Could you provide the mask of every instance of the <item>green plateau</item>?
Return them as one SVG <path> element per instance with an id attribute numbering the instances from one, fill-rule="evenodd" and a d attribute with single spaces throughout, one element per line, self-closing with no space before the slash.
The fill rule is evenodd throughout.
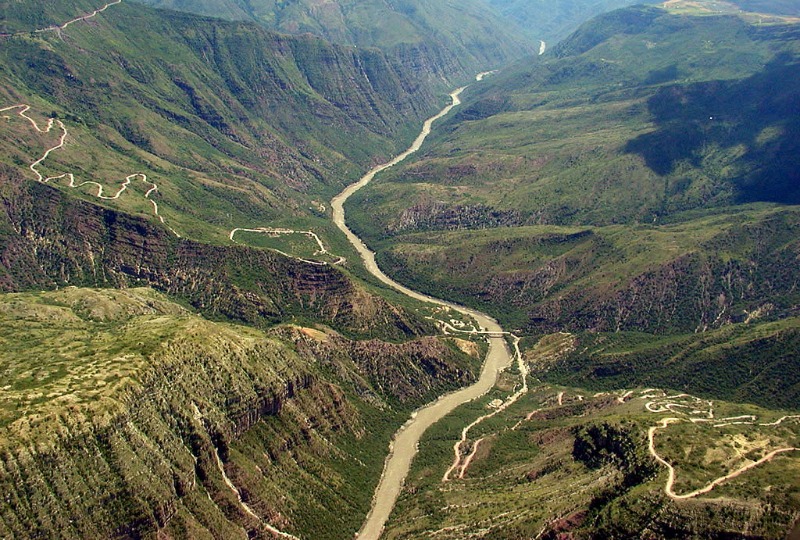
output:
<path id="1" fill-rule="evenodd" d="M 2 533 L 16 538 L 53 537 L 63 538 L 168 536 L 191 538 L 268 534 L 262 521 L 244 513 L 235 489 L 247 494 L 246 503 L 274 524 L 314 538 L 347 538 L 358 528 L 383 462 L 383 453 L 396 422 L 416 405 L 472 377 L 478 355 L 467 356 L 452 339 L 420 338 L 399 345 L 378 341 L 354 342 L 329 329 L 279 325 L 266 333 L 249 327 L 209 321 L 151 289 L 100 290 L 68 287 L 55 292 L 6 294 L 0 301 L 3 398 L 0 407 L 0 482 L 3 486 Z"/>
<path id="2" fill-rule="evenodd" d="M 519 373 L 509 372 L 486 398 L 464 406 L 425 434 L 404 491 L 387 528 L 387 538 L 534 538 L 783 538 L 797 518 L 797 455 L 782 451 L 766 462 L 718 485 L 710 494 L 677 500 L 664 493 L 669 478 L 665 469 L 648 451 L 648 435 L 653 428 L 654 451 L 674 468 L 675 477 L 671 489 L 680 498 L 776 451 L 799 445 L 796 408 L 792 411 L 697 397 L 692 394 L 650 387 L 624 387 L 632 390 L 596 391 L 579 387 L 561 386 L 531 377 L 528 391 L 512 405 L 462 435 L 462 427 L 496 410 L 496 401 L 502 401 L 519 386 Z M 583 345 L 581 339 L 565 333 L 545 336 L 525 355 L 535 369 L 561 359 Z M 459 465 L 446 481 L 441 475 L 455 463 L 453 446 L 460 438 Z M 668 413 L 674 420 L 663 429 L 656 413 L 663 406 L 673 407 Z"/>

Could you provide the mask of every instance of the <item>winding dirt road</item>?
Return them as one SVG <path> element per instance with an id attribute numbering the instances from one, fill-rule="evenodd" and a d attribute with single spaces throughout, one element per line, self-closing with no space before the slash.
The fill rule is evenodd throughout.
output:
<path id="1" fill-rule="evenodd" d="M 669 396 L 662 392 L 662 396 L 652 395 L 642 395 L 643 399 L 658 398 L 665 401 L 650 401 L 646 403 L 645 408 L 648 412 L 657 413 L 669 412 L 683 414 L 683 417 L 668 417 L 660 419 L 658 423 L 648 429 L 648 450 L 651 456 L 668 470 L 668 476 L 664 489 L 666 495 L 675 500 L 689 499 L 708 493 L 721 484 L 738 476 L 747 471 L 771 460 L 776 456 L 783 453 L 800 451 L 799 447 L 787 447 L 775 449 L 762 457 L 712 481 L 703 487 L 684 494 L 678 494 L 673 490 L 676 479 L 676 472 L 674 466 L 657 452 L 655 445 L 655 436 L 658 431 L 667 429 L 669 425 L 687 421 L 697 424 L 702 423 L 706 425 L 715 421 L 713 403 L 687 394 L 680 394 Z M 714 424 L 710 427 L 717 428 L 733 425 L 777 426 L 787 420 L 795 420 L 800 419 L 800 415 L 794 415 L 784 416 L 775 421 L 768 423 L 756 423 L 757 418 L 750 414 L 719 419 L 719 423 Z M 708 409 L 700 409 L 695 406 L 702 403 L 707 405 Z M 685 402 L 675 402 L 681 398 Z M 698 419 L 697 415 L 703 416 Z"/>
<path id="2" fill-rule="evenodd" d="M 442 482 L 448 482 L 451 478 L 451 474 L 458 471 L 457 478 L 463 478 L 477 450 L 478 445 L 484 438 L 478 439 L 473 445 L 471 453 L 462 461 L 461 447 L 466 443 L 470 430 L 485 420 L 489 419 L 503 411 L 514 403 L 528 391 L 527 378 L 529 371 L 527 365 L 524 361 L 519 346 L 520 338 L 511 334 L 515 351 L 514 356 L 517 361 L 518 369 L 520 373 L 521 383 L 520 389 L 495 408 L 492 412 L 481 416 L 465 427 L 462 431 L 461 439 L 454 444 L 454 461 L 450 468 L 443 475 Z"/>
<path id="3" fill-rule="evenodd" d="M 662 418 L 658 425 L 650 427 L 648 431 L 648 448 L 651 455 L 668 470 L 668 478 L 664 488 L 664 493 L 672 499 L 679 500 L 693 498 L 711 491 L 719 485 L 729 480 L 737 477 L 743 473 L 757 466 L 772 460 L 776 455 L 788 452 L 800 451 L 800 448 L 792 447 L 782 448 L 774 450 L 757 460 L 753 461 L 730 473 L 714 480 L 702 488 L 683 494 L 677 494 L 674 490 L 674 486 L 676 475 L 674 466 L 656 452 L 654 439 L 656 431 L 666 428 L 669 424 L 682 421 L 680 418 Z"/>
<path id="4" fill-rule="evenodd" d="M 319 236 L 313 232 L 314 231 L 264 227 L 257 228 L 236 228 L 231 231 L 228 238 L 235 243 L 234 237 L 237 232 L 245 232 L 261 234 L 277 235 L 300 234 L 307 236 L 315 240 L 319 248 L 314 254 L 315 256 L 329 253 Z M 313 260 L 297 257 L 277 249 L 273 247 L 273 251 L 277 252 L 287 257 L 309 264 L 319 266 L 326 266 L 328 262 Z M 336 265 L 341 264 L 347 260 L 340 256 L 339 259 L 332 264 Z"/>
<path id="5" fill-rule="evenodd" d="M 58 31 L 66 29 L 70 25 L 74 23 L 92 18 L 114 5 L 120 4 L 123 0 L 115 0 L 90 13 L 71 20 L 61 25 L 55 25 L 48 27 L 35 30 L 36 33 L 40 33 L 50 31 Z"/>
<path id="6" fill-rule="evenodd" d="M 31 117 L 26 114 L 31 110 L 31 106 L 26 104 L 19 104 L 0 108 L 1 113 L 17 110 L 17 116 L 29 122 L 38 133 L 49 134 L 56 124 L 61 131 L 58 143 L 46 149 L 42 156 L 29 165 L 29 169 L 33 172 L 38 182 L 43 183 L 65 179 L 69 179 L 68 188 L 80 188 L 84 186 L 92 186 L 97 188 L 96 198 L 107 200 L 116 200 L 125 192 L 135 178 L 150 186 L 144 196 L 153 206 L 153 215 L 159 219 L 175 236 L 181 238 L 180 234 L 171 227 L 167 226 L 164 218 L 159 212 L 158 203 L 150 197 L 153 193 L 158 191 L 158 185 L 150 181 L 144 173 L 136 173 L 128 175 L 113 195 L 104 195 L 104 185 L 94 181 L 85 181 L 77 184 L 74 174 L 70 172 L 48 177 L 43 175 L 38 168 L 53 152 L 64 148 L 68 135 L 68 131 L 64 123 L 60 119 L 49 118 L 46 124 L 43 128 Z M 10 120 L 12 116 L 6 115 L 0 117 Z"/>
<path id="7" fill-rule="evenodd" d="M 451 109 L 460 104 L 459 96 L 464 88 L 459 88 L 450 94 L 452 101 L 436 115 L 425 121 L 421 133 L 407 150 L 390 161 L 374 168 L 332 200 L 333 221 L 341 229 L 361 256 L 368 271 L 385 284 L 415 299 L 448 307 L 475 319 L 487 334 L 489 348 L 478 381 L 470 386 L 446 395 L 416 411 L 405 425 L 400 428 L 392 441 L 381 478 L 373 498 L 372 508 L 358 535 L 359 540 L 375 540 L 379 537 L 396 501 L 417 449 L 420 438 L 429 427 L 460 405 L 482 396 L 493 387 L 500 372 L 512 364 L 513 358 L 504 338 L 504 331 L 494 319 L 483 313 L 414 291 L 394 281 L 383 273 L 375 262 L 375 254 L 346 225 L 344 205 L 348 198 L 369 183 L 376 174 L 399 163 L 418 150 L 429 133 L 434 122 L 449 113 Z"/>

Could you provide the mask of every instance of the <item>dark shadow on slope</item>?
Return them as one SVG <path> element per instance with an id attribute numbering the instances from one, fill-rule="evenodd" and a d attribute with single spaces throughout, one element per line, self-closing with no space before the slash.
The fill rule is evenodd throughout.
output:
<path id="1" fill-rule="evenodd" d="M 761 201 L 796 204 L 800 203 L 800 63 L 786 54 L 776 58 L 760 72 L 746 79 L 734 81 L 710 81 L 686 85 L 674 85 L 662 88 L 648 100 L 648 106 L 658 129 L 631 140 L 626 147 L 627 152 L 641 155 L 652 170 L 661 176 L 671 173 L 678 162 L 687 162 L 699 167 L 709 150 L 715 147 L 729 149 L 742 144 L 746 151 L 731 164 L 734 173 L 730 175 L 737 201 L 741 203 Z"/>
<path id="2" fill-rule="evenodd" d="M 746 11 L 793 16 L 800 16 L 800 5 L 794 0 L 733 0 L 733 3 L 736 4 Z"/>

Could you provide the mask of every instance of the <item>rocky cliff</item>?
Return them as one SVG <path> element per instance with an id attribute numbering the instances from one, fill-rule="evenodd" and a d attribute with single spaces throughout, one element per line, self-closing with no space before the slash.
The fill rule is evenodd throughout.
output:
<path id="1" fill-rule="evenodd" d="M 308 264 L 273 252 L 237 246 L 213 246 L 176 238 L 170 232 L 147 221 L 69 197 L 62 192 L 49 186 L 20 179 L 12 170 L 5 168 L 0 183 L 2 203 L 0 253 L 2 289 L 6 291 L 74 285 L 100 287 L 150 286 L 182 299 L 208 315 L 261 326 L 297 319 L 309 319 L 327 323 L 354 334 L 404 338 L 430 329 L 427 323 L 367 292 L 334 267 Z"/>
<path id="2" fill-rule="evenodd" d="M 663 227 L 552 228 L 506 229 L 473 234 L 457 247 L 435 246 L 456 233 L 439 233 L 430 237 L 416 236 L 380 255 L 387 271 L 434 294 L 458 297 L 462 302 L 477 302 L 509 322 L 532 333 L 562 331 L 642 331 L 657 334 L 698 333 L 753 317 L 777 319 L 796 314 L 798 307 L 796 260 L 800 249 L 797 242 L 798 212 L 790 208 L 722 215 L 712 223 L 706 221 Z"/>
<path id="3" fill-rule="evenodd" d="M 4 496 L 0 502 L 0 535 L 18 538 L 155 538 L 165 534 L 176 538 L 267 536 L 270 526 L 290 530 L 308 538 L 350 538 L 366 512 L 372 487 L 378 478 L 388 438 L 405 413 L 427 396 L 473 379 L 471 361 L 445 342 L 433 338 L 394 346 L 380 341 L 352 342 L 329 330 L 285 327 L 267 334 L 245 327 L 208 322 L 149 289 L 91 290 L 68 287 L 57 292 L 4 295 L 0 299 L 4 397 L 0 402 L 0 482 Z M 391 350 L 380 370 L 373 369 L 363 358 Z M 416 372 L 412 391 L 403 386 L 407 372 Z M 316 493 L 314 504 L 304 504 L 308 493 Z M 364 484 L 355 494 L 346 487 Z"/>
<path id="4" fill-rule="evenodd" d="M 534 50 L 515 23 L 501 16 L 481 0 L 463 0 L 456 5 L 439 0 L 383 2 L 372 0 L 318 2 L 314 0 L 300 0 L 293 2 L 276 2 L 268 0 L 214 0 L 192 3 L 170 0 L 136 0 L 146 4 L 235 20 L 253 21 L 270 29 L 289 34 L 314 34 L 334 43 L 381 50 L 389 58 L 413 68 L 419 80 L 426 81 L 471 79 L 475 72 L 499 66 Z"/>

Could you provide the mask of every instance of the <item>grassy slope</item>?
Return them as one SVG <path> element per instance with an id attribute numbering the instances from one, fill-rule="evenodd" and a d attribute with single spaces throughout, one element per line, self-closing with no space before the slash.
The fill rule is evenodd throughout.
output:
<path id="1" fill-rule="evenodd" d="M 800 16 L 800 6 L 793 2 L 785 0 L 733 0 L 733 3 L 741 7 L 744 11 L 749 11 L 770 14 L 775 14 L 793 16 Z"/>
<path id="2" fill-rule="evenodd" d="M 451 291 L 464 300 L 482 305 L 514 326 L 571 324 L 583 317 L 589 327 L 597 324 L 602 302 L 617 304 L 617 292 L 633 290 L 660 268 L 681 268 L 699 282 L 699 275 L 686 266 L 708 265 L 713 282 L 732 264 L 743 268 L 765 256 L 765 277 L 778 268 L 766 269 L 796 248 L 770 222 L 794 221 L 792 210 L 775 219 L 768 203 L 797 201 L 797 76 L 796 26 L 754 27 L 734 17 L 673 16 L 655 8 L 633 8 L 601 16 L 564 41 L 551 57 L 500 74 L 475 89 L 458 114 L 446 122 L 416 161 L 387 173 L 353 199 L 349 210 L 354 227 L 368 238 L 390 268 L 408 282 L 437 291 Z M 692 330 L 706 318 L 691 309 L 669 324 L 630 320 L 629 329 Z M 761 230 L 749 248 L 728 231 L 741 219 Z M 572 290 L 584 300 L 557 305 Z M 613 315 L 606 313 L 599 327 L 614 329 Z M 763 291 L 750 300 L 768 302 L 772 293 Z M 558 239 L 579 231 L 590 231 L 591 235 Z M 705 302 L 689 292 L 688 302 Z"/>
<path id="3" fill-rule="evenodd" d="M 380 259 L 385 268 L 403 280 L 493 312 L 514 328 L 531 333 L 561 329 L 636 330 L 658 333 L 692 332 L 746 319 L 746 313 L 769 303 L 768 316 L 781 317 L 793 312 L 797 303 L 794 262 L 798 247 L 793 235 L 797 226 L 797 211 L 754 208 L 662 226 L 653 225 L 592 227 L 535 226 L 468 232 L 420 233 L 404 237 L 404 241 L 383 253 Z"/>
<path id="4" fill-rule="evenodd" d="M 267 334 L 246 327 L 210 322 L 148 289 L 94 290 L 69 287 L 56 292 L 0 295 L 1 401 L 0 405 L 0 481 L 7 496 L 0 506 L 0 533 L 18 538 L 57 535 L 62 538 L 152 535 L 157 527 L 176 537 L 229 536 L 240 526 L 257 532 L 259 525 L 242 513 L 215 467 L 213 451 L 220 452 L 227 472 L 266 521 L 310 538 L 350 538 L 367 510 L 389 438 L 412 407 L 436 395 L 473 370 L 477 359 L 461 354 L 452 342 L 432 338 L 395 346 L 380 341 L 352 342 L 327 329 L 284 327 Z M 376 368 L 370 355 L 383 347 L 392 365 Z M 198 422 L 194 406 L 205 415 Z M 447 374 L 437 380 L 433 373 Z"/>
<path id="5" fill-rule="evenodd" d="M 378 47 L 397 57 L 416 64 L 419 78 L 440 74 L 461 79 L 475 71 L 503 64 L 531 49 L 516 27 L 500 17 L 480 0 L 466 0 L 454 5 L 439 0 L 433 1 L 405 0 L 401 2 L 360 1 L 348 0 L 321 4 L 312 0 L 302 0 L 295 2 L 277 2 L 273 0 L 219 0 L 200 3 L 189 3 L 178 0 L 140 0 L 151 5 L 195 12 L 220 17 L 245 18 L 256 21 L 268 28 L 292 34 L 313 33 L 335 43 L 354 45 L 361 47 Z"/>
<path id="6" fill-rule="evenodd" d="M 531 390 L 510 408 L 472 429 L 462 455 L 470 453 L 476 440 L 482 439 L 464 478 L 442 482 L 442 476 L 453 460 L 453 444 L 460 436 L 463 425 L 488 412 L 491 399 L 505 399 L 519 381 L 513 373 L 505 376 L 498 390 L 476 402 L 464 406 L 428 432 L 387 528 L 387 538 L 466 537 L 507 539 L 529 537 L 557 538 L 559 533 L 589 538 L 705 538 L 728 535 L 738 538 L 783 538 L 796 516 L 797 457 L 781 457 L 715 489 L 708 498 L 672 502 L 663 493 L 667 472 L 649 457 L 646 448 L 646 430 L 664 416 L 680 416 L 681 413 L 655 414 L 645 411 L 646 394 L 636 389 L 624 405 L 617 402 L 624 390 L 595 395 L 593 390 L 545 385 L 531 378 Z M 764 454 L 765 450 L 798 445 L 798 423 L 790 422 L 774 427 L 738 425 L 721 428 L 683 422 L 656 437 L 658 452 L 676 466 L 676 493 L 689 492 L 738 467 Z M 757 415 L 759 422 L 770 423 L 788 412 L 714 400 L 717 418 L 747 414 Z M 598 439 L 593 460 L 576 453 L 576 437 L 596 427 L 617 433 L 606 440 Z M 536 352 L 526 358 L 539 366 Z"/>
<path id="7" fill-rule="evenodd" d="M 605 390 L 639 384 L 671 387 L 699 394 L 733 401 L 754 403 L 768 407 L 797 408 L 800 401 L 800 384 L 796 354 L 800 332 L 796 316 L 778 321 L 730 325 L 707 333 L 655 338 L 651 335 L 631 333 L 609 334 L 585 334 L 580 337 L 575 350 L 562 361 L 547 368 L 545 379 L 562 384 L 582 384 Z"/>

